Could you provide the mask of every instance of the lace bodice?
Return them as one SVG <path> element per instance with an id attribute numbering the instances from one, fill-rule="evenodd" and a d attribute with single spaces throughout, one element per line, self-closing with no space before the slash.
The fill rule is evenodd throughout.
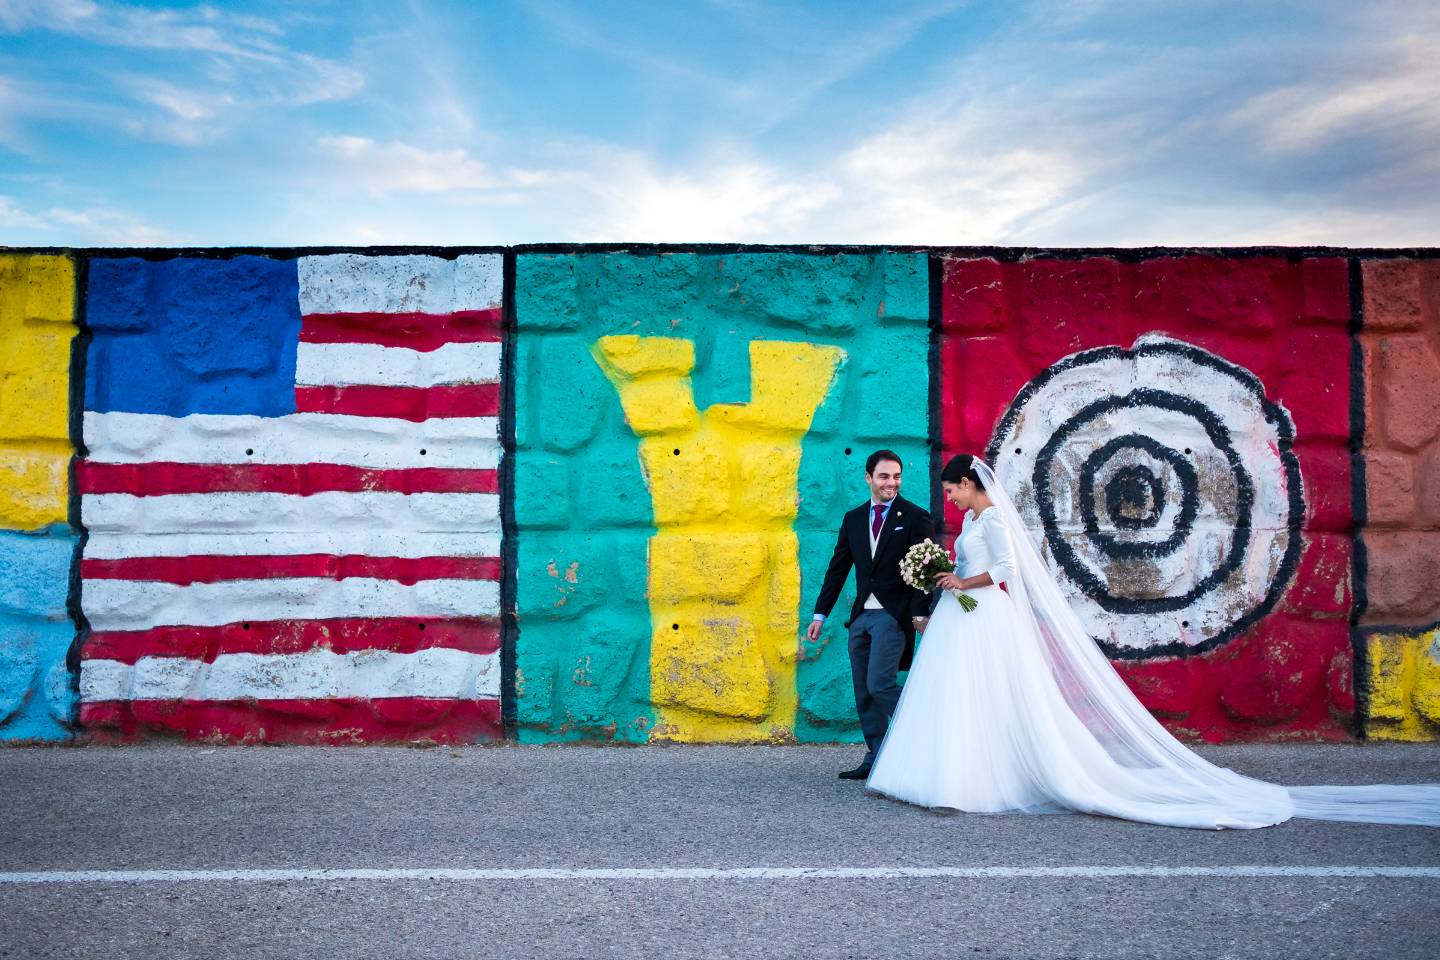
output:
<path id="1" fill-rule="evenodd" d="M 967 511 L 962 531 L 955 543 L 957 570 L 962 577 L 969 577 L 988 572 L 997 585 L 1014 577 L 1015 565 L 1012 545 L 1009 534 L 998 510 L 992 505 L 977 516 L 973 511 Z"/>

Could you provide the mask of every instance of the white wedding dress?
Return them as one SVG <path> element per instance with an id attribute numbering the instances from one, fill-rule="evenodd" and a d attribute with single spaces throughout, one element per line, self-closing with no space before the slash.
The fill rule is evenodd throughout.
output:
<path id="1" fill-rule="evenodd" d="M 1170 735 L 1136 699 L 1080 624 L 1026 533 L 999 480 L 977 457 L 976 466 L 995 504 L 977 516 L 970 512 L 956 545 L 957 569 L 964 578 L 986 572 L 1009 589 L 989 586 L 968 591 L 979 605 L 967 613 L 948 592 L 942 597 L 921 639 L 895 714 L 866 784 L 869 790 L 915 804 L 977 813 L 1077 811 L 1171 826 L 1215 829 L 1266 827 L 1294 818 L 1440 825 L 1440 785 L 1281 787 L 1209 763 Z"/>

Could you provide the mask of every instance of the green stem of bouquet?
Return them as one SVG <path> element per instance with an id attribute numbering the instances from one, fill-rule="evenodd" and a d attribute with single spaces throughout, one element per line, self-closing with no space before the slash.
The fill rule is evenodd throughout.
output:
<path id="1" fill-rule="evenodd" d="M 978 606 L 978 602 L 974 598 L 967 594 L 958 590 L 952 590 L 951 592 L 965 612 L 971 612 Z"/>

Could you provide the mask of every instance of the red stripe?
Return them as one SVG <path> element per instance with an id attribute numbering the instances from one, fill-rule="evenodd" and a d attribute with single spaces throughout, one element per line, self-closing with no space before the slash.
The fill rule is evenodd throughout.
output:
<path id="1" fill-rule="evenodd" d="M 129 741 L 150 734 L 181 735 L 188 739 L 247 743 L 342 744 L 406 741 L 460 744 L 500 738 L 503 734 L 499 700 L 450 700 L 423 698 L 383 698 L 371 700 L 341 699 L 213 701 L 114 701 L 83 703 L 80 708 L 80 725 L 99 742 Z"/>
<path id="2" fill-rule="evenodd" d="M 433 648 L 453 649 L 476 654 L 494 654 L 500 648 L 500 630 L 496 621 L 484 619 L 376 618 L 366 619 L 295 620 L 240 622 L 213 627 L 169 626 L 137 631 L 96 631 L 89 634 L 81 650 L 81 659 L 114 660 L 133 665 L 144 657 L 181 657 L 212 662 L 219 655 L 240 653 L 278 655 L 301 653 L 318 648 L 341 654 L 377 649 L 406 654 Z"/>
<path id="3" fill-rule="evenodd" d="M 498 342 L 503 338 L 502 311 L 498 308 L 462 311 L 446 314 L 406 313 L 353 313 L 307 314 L 302 317 L 301 341 L 311 343 L 362 343 L 424 351 L 431 351 L 449 343 Z"/>
<path id="4" fill-rule="evenodd" d="M 498 382 L 436 386 L 427 388 L 366 385 L 356 386 L 296 386 L 295 399 L 297 412 L 396 418 L 416 422 L 434 418 L 495 416 L 499 414 L 500 391 Z"/>
<path id="5" fill-rule="evenodd" d="M 441 556 L 412 558 L 353 555 L 308 554 L 304 555 L 210 555 L 163 557 L 129 557 L 114 559 L 84 558 L 81 564 L 81 576 L 86 579 L 114 579 L 163 582 L 183 585 L 226 581 L 292 578 L 320 578 L 338 580 L 357 577 L 391 580 L 411 585 L 423 580 L 450 579 L 475 580 L 498 580 L 502 576 L 498 558 Z"/>
<path id="6" fill-rule="evenodd" d="M 76 462 L 76 482 L 81 494 L 131 494 L 136 496 L 236 492 L 261 492 L 305 495 L 326 492 L 473 493 L 498 493 L 498 475 L 494 469 L 409 468 L 403 469 L 374 469 L 338 464 L 205 464 L 162 462 L 131 464 L 104 463 L 82 460 Z"/>

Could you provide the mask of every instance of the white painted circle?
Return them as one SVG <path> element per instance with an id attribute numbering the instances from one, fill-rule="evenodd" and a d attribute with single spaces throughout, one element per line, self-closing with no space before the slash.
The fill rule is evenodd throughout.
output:
<path id="1" fill-rule="evenodd" d="M 1196 653 L 1224 643 L 1268 612 L 1291 577 L 1298 558 L 1304 504 L 1291 420 L 1253 374 L 1207 351 L 1178 340 L 1154 335 L 1141 338 L 1131 349 L 1103 348 L 1065 357 L 1029 383 L 1014 400 L 993 437 L 987 453 L 1066 594 L 1090 632 L 1112 657 L 1135 659 Z"/>

